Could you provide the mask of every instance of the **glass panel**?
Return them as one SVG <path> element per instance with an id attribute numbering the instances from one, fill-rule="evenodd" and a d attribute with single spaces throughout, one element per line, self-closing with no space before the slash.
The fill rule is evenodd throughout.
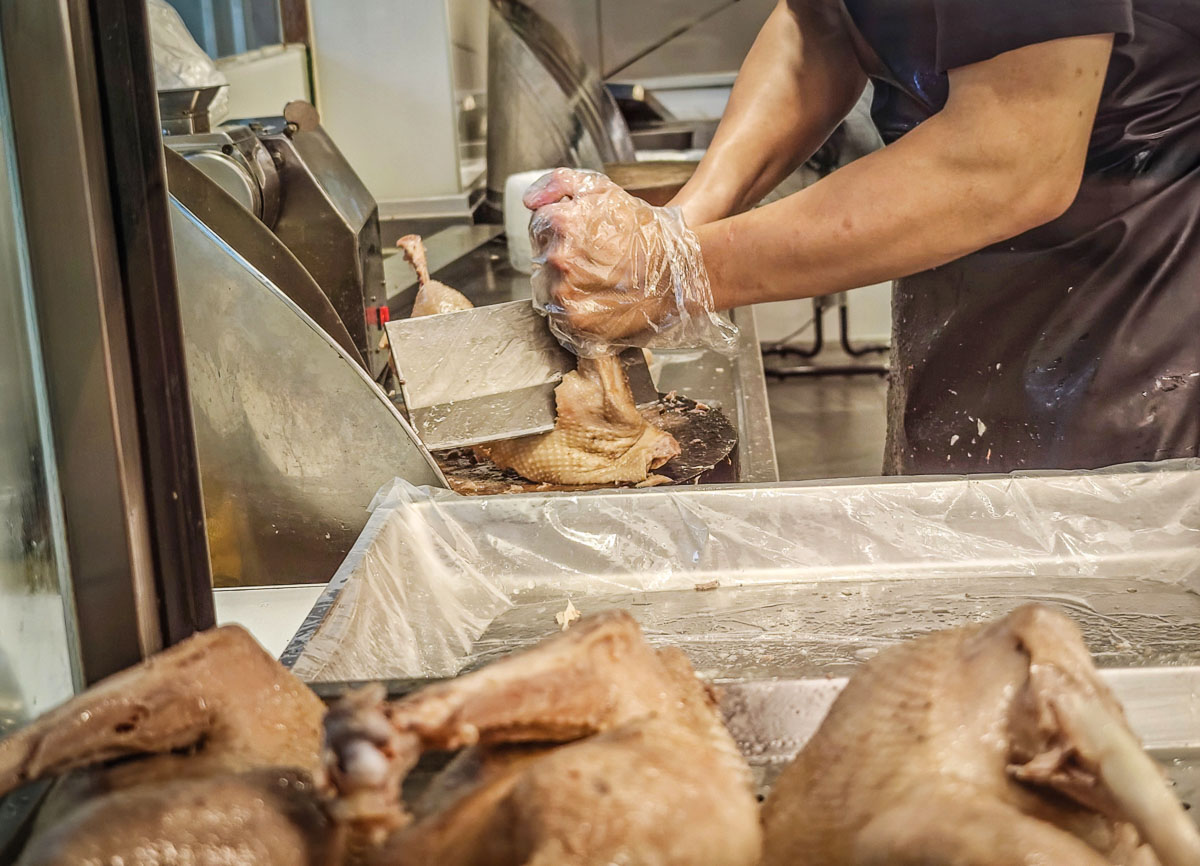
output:
<path id="1" fill-rule="evenodd" d="M 278 0 L 168 0 L 180 14 L 193 37 L 210 57 L 218 58 L 241 53 L 280 43 L 282 39 Z"/>
<path id="2" fill-rule="evenodd" d="M 77 653 L 66 556 L 56 470 L 47 423 L 47 405 L 25 251 L 25 241 L 16 178 L 7 87 L 0 62 L 0 269 L 0 736 L 72 695 L 78 680 Z"/>

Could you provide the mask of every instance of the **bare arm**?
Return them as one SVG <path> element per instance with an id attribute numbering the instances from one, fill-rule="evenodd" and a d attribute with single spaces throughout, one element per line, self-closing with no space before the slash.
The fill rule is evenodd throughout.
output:
<path id="1" fill-rule="evenodd" d="M 776 203 L 697 228 L 718 308 L 820 295 L 884 281 L 934 267 L 1053 220 L 1068 208 L 1077 194 L 1112 45 L 1111 35 L 1070 38 L 1029 46 L 950 73 L 950 95 L 945 109 L 888 147 L 847 166 L 810 187 Z"/>
<path id="2" fill-rule="evenodd" d="M 724 117 L 696 173 L 671 204 L 682 206 L 687 224 L 695 226 L 742 211 L 756 203 L 821 146 L 854 105 L 866 82 L 836 4 L 827 0 L 780 0 L 759 34 L 740 71 Z"/>

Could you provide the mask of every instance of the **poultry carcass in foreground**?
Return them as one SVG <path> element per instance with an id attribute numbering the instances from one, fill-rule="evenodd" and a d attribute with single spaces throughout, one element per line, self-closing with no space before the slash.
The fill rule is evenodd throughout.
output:
<path id="1" fill-rule="evenodd" d="M 1200 835 L 1126 724 L 1121 707 L 1098 676 L 1077 627 L 1063 615 L 1040 606 L 1026 606 L 998 621 L 939 632 L 882 652 L 853 677 L 817 733 L 779 779 L 765 807 L 766 866 L 858 866 L 920 864 L 967 866 L 1026 866 L 1030 864 L 1153 866 L 1199 866 Z"/>
<path id="2" fill-rule="evenodd" d="M 601 614 L 527 652 L 389 705 L 375 687 L 349 695 L 326 719 L 328 780 L 322 766 L 322 703 L 236 626 L 207 632 L 111 678 L 0 742 L 0 796 L 25 782 L 78 770 L 44 811 L 20 866 L 60 864 L 320 866 L 343 864 L 525 864 L 685 866 L 754 866 L 762 841 L 748 769 L 723 726 L 710 696 L 680 652 L 651 650 L 626 613 Z M 423 749 L 469 747 L 415 807 L 416 820 L 408 824 L 399 785 Z"/>
<path id="3" fill-rule="evenodd" d="M 0 742 L 0 795 L 28 781 L 73 772 L 43 805 L 33 837 L 19 862 L 23 866 L 96 863 L 141 866 L 164 863 L 234 863 L 258 866 L 318 866 L 340 862 L 341 835 L 316 792 L 312 780 L 319 774 L 324 704 L 238 627 L 207 631 L 105 680 Z"/>
<path id="4" fill-rule="evenodd" d="M 378 686 L 349 696 L 331 710 L 327 725 L 333 779 L 341 794 L 338 813 L 360 830 L 397 828 L 373 863 L 400 866 L 411 864 L 518 866 L 522 864 L 685 866 L 754 866 L 762 850 L 758 813 L 749 769 L 719 716 L 714 700 L 681 651 L 648 647 L 628 613 L 612 612 L 588 618 L 535 648 L 394 703 L 383 703 Z M 409 815 L 398 810 L 400 784 L 423 750 L 463 750 Z"/>

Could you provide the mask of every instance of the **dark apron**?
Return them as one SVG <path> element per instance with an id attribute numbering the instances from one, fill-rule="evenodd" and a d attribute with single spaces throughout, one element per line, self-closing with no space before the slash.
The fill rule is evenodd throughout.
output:
<path id="1" fill-rule="evenodd" d="M 892 473 L 988 472 L 1041 468 L 1092 468 L 1125 462 L 1200 454 L 1200 0 L 1134 0 L 1136 33 L 1115 46 L 1079 197 L 1063 218 L 948 265 L 898 281 L 893 296 L 893 358 L 885 471 Z M 934 0 L 844 0 L 862 63 L 875 82 L 873 118 L 887 144 L 939 111 L 946 101 L 948 78 L 936 71 Z"/>

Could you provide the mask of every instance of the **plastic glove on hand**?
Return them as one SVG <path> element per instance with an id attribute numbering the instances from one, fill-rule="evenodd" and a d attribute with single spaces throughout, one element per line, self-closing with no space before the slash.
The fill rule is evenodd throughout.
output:
<path id="1" fill-rule="evenodd" d="M 559 168 L 538 180 L 525 194 L 524 203 L 534 214 L 529 225 L 535 270 L 532 280 L 535 307 L 549 318 L 550 328 L 559 340 L 582 356 L 595 357 L 628 346 L 647 348 L 708 347 L 728 352 L 733 347 L 737 329 L 713 312 L 713 299 L 697 236 L 685 225 L 679 209 L 654 207 L 626 193 L 604 175 L 593 172 Z"/>

